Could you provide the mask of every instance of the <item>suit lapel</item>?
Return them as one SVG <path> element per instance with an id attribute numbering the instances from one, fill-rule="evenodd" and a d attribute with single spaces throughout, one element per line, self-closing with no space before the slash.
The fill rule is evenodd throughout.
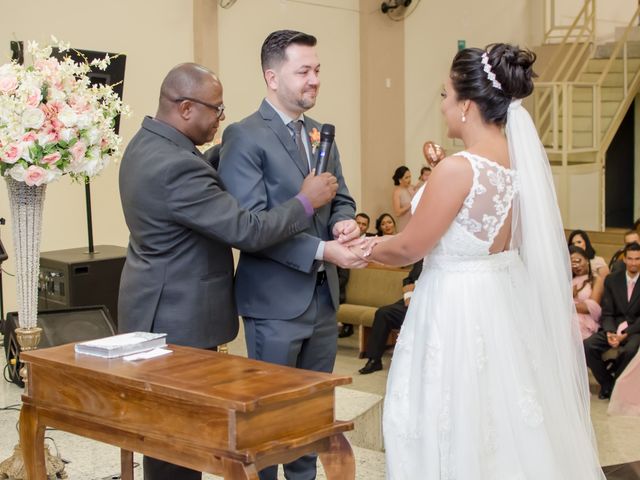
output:
<path id="1" fill-rule="evenodd" d="M 277 113 L 264 99 L 259 110 L 261 115 L 269 127 L 275 134 L 291 158 L 294 163 L 300 171 L 304 178 L 308 173 L 308 164 L 303 164 L 304 159 L 300 155 L 291 132 L 287 126 L 286 127 Z"/>

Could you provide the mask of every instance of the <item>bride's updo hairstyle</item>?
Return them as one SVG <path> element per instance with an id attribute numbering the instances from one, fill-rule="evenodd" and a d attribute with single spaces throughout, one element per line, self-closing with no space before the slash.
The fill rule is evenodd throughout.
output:
<path id="1" fill-rule="evenodd" d="M 469 48 L 459 51 L 453 59 L 450 75 L 458 100 L 473 100 L 478 106 L 482 117 L 485 122 L 502 126 L 506 123 L 507 111 L 511 100 L 525 98 L 533 92 L 533 79 L 536 75 L 531 68 L 536 59 L 535 53 L 510 44 L 498 43 L 488 45 L 484 50 L 476 48 Z"/>

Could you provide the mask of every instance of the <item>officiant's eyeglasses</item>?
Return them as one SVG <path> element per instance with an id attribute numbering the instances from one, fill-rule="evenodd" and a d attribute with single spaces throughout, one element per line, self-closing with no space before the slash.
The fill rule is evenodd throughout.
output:
<path id="1" fill-rule="evenodd" d="M 217 114 L 216 114 L 218 119 L 223 115 L 225 108 L 224 104 L 215 105 L 199 100 L 189 97 L 180 97 L 175 99 L 170 99 L 174 102 L 178 103 L 186 100 L 203 105 L 212 109 L 216 110 Z"/>

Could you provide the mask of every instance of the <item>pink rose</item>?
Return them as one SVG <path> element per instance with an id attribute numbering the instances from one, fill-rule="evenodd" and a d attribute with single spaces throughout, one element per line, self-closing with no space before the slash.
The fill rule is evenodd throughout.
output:
<path id="1" fill-rule="evenodd" d="M 42 97 L 40 89 L 36 87 L 31 87 L 33 88 L 30 88 L 27 94 L 27 102 L 26 100 L 27 105 L 31 106 L 32 107 L 37 107 L 40 103 L 42 99 Z"/>
<path id="2" fill-rule="evenodd" d="M 4 151 L 2 159 L 5 163 L 14 164 L 22 155 L 22 149 L 21 145 L 13 143 L 7 146 Z"/>
<path id="3" fill-rule="evenodd" d="M 35 141 L 37 137 L 36 138 L 36 133 L 33 131 L 31 131 L 22 136 L 22 142 L 31 143 Z"/>
<path id="4" fill-rule="evenodd" d="M 45 181 L 47 176 L 46 171 L 42 168 L 34 165 L 30 165 L 25 172 L 24 181 L 28 186 L 40 186 Z"/>
<path id="5" fill-rule="evenodd" d="M 4 93 L 10 93 L 16 90 L 17 86 L 18 86 L 18 82 L 17 78 L 13 75 L 6 75 L 1 77 L 0 78 L 0 91 Z"/>
<path id="6" fill-rule="evenodd" d="M 84 158 L 87 148 L 86 144 L 82 141 L 81 140 L 77 142 L 70 148 L 70 152 L 73 157 L 73 160 L 77 162 L 82 160 Z"/>
<path id="7" fill-rule="evenodd" d="M 42 159 L 43 163 L 51 165 L 56 163 L 60 160 L 61 156 L 62 155 L 58 152 L 54 152 L 44 156 Z"/>

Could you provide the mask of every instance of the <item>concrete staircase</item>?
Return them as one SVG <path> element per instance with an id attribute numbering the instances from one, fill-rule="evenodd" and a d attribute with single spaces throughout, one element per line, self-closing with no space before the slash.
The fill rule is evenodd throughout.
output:
<path id="1" fill-rule="evenodd" d="M 571 92 L 571 120 L 572 128 L 570 149 L 577 150 L 593 150 L 588 152 L 571 152 L 568 157 L 570 164 L 581 164 L 596 163 L 597 153 L 594 148 L 594 109 L 600 108 L 600 118 L 599 130 L 595 135 L 599 137 L 599 143 L 608 138 L 612 138 L 627 111 L 632 99 L 638 92 L 638 86 L 633 86 L 632 81 L 640 69 L 640 28 L 636 28 L 627 44 L 626 82 L 629 89 L 627 96 L 624 95 L 625 77 L 625 64 L 619 53 L 601 86 L 600 101 L 594 105 L 593 84 L 598 82 L 615 47 L 615 41 L 596 46 L 593 57 L 586 60 L 586 64 L 582 71 L 573 81 L 585 84 L 574 86 Z M 550 149 L 553 143 L 551 125 L 539 126 L 543 143 L 548 149 L 549 158 L 553 165 L 561 162 L 562 154 Z M 562 138 L 562 128 L 563 118 L 561 112 L 558 119 L 559 131 L 558 138 Z M 619 35 L 625 33 L 622 28 Z"/>

